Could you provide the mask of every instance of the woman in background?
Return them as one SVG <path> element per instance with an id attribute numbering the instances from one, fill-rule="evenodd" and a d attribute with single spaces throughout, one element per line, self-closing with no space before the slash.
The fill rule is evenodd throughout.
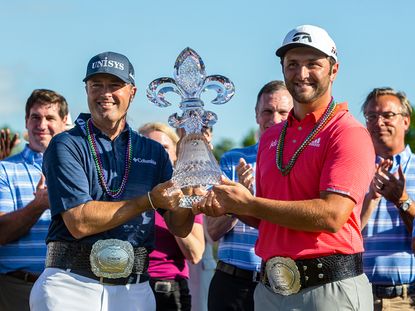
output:
<path id="1" fill-rule="evenodd" d="M 205 243 L 203 229 L 203 219 L 202 215 L 196 215 L 194 223 L 191 233 L 185 238 L 180 238 L 173 235 L 169 232 L 163 218 L 159 213 L 155 213 L 155 249 L 150 255 L 150 261 L 148 271 L 150 275 L 150 284 L 154 292 L 156 300 L 157 311 L 191 311 L 191 297 L 188 286 L 189 268 L 186 259 L 191 263 L 195 264 L 201 260 L 205 247 Z M 159 142 L 165 149 L 169 155 L 173 165 L 176 160 L 176 146 L 179 138 L 175 132 L 168 126 L 162 123 L 148 123 L 139 128 L 139 133 L 144 136 Z"/>

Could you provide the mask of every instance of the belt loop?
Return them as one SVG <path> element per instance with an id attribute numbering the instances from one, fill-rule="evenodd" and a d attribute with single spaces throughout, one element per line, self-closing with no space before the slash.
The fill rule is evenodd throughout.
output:
<path id="1" fill-rule="evenodd" d="M 27 283 L 28 282 L 29 272 L 25 272 L 24 277 L 24 281 Z"/>
<path id="2" fill-rule="evenodd" d="M 402 297 L 403 299 L 407 299 L 408 293 L 408 286 L 407 284 L 403 284 L 402 287 Z"/>

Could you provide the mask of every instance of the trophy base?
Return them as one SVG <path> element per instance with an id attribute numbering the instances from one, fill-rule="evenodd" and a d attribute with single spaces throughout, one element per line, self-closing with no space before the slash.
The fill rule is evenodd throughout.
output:
<path id="1" fill-rule="evenodd" d="M 201 195 L 185 195 L 184 197 L 180 199 L 179 203 L 179 207 L 182 208 L 192 208 L 193 203 L 196 203 L 200 201 L 205 197 Z"/>

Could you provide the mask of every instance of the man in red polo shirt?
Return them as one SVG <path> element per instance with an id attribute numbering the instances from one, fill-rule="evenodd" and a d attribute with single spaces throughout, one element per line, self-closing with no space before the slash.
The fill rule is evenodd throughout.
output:
<path id="1" fill-rule="evenodd" d="M 256 198 L 241 185 L 226 180 L 194 208 L 194 212 L 204 212 L 211 215 L 234 214 L 252 224 L 258 225 L 259 231 L 256 252 L 263 260 L 262 278 L 254 294 L 255 310 L 373 310 L 371 288 L 367 278 L 363 273 L 362 260 L 363 245 L 360 230 L 360 215 L 363 199 L 374 172 L 373 160 L 375 156 L 370 136 L 364 127 L 348 112 L 346 103 L 337 103 L 332 96 L 332 84 L 338 72 L 336 46 L 326 31 L 316 26 L 304 25 L 296 28 L 288 33 L 276 54 L 280 57 L 286 86 L 294 100 L 294 108 L 290 113 L 287 120 L 268 129 L 261 137 L 257 159 L 256 184 Z"/>

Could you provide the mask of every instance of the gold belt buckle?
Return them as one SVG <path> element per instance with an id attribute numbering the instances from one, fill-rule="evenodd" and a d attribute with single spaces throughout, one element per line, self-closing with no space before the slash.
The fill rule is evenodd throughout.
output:
<path id="1" fill-rule="evenodd" d="M 296 264 L 295 265 L 295 261 L 290 258 L 284 257 L 273 257 L 267 261 L 265 269 L 268 280 L 270 284 L 271 289 L 276 293 L 286 296 L 293 294 L 298 293 L 301 287 L 300 277 L 300 273 Z"/>
<path id="2" fill-rule="evenodd" d="M 124 278 L 129 276 L 132 272 L 134 261 L 134 250 L 132 246 L 129 242 L 116 239 L 107 239 L 105 240 L 99 240 L 93 244 L 90 256 L 91 271 L 98 277 L 111 278 Z"/>

